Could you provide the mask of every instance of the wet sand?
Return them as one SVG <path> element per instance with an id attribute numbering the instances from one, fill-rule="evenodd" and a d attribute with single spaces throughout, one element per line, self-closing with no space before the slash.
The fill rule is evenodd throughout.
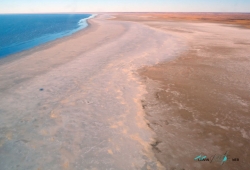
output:
<path id="1" fill-rule="evenodd" d="M 148 125 L 156 134 L 156 141 L 151 145 L 157 158 L 163 165 L 167 169 L 175 170 L 214 169 L 242 169 L 246 170 L 250 168 L 249 158 L 250 146 L 250 127 L 249 123 L 250 119 L 250 76 L 250 30 L 243 29 L 239 29 L 233 25 L 221 25 L 226 23 L 224 21 L 219 24 L 205 23 L 201 20 L 197 22 L 193 22 L 193 18 L 199 18 L 199 15 L 192 18 L 177 13 L 177 17 L 184 18 L 184 22 L 177 19 L 170 20 L 161 16 L 165 14 L 158 14 L 158 18 L 150 15 L 147 19 L 147 14 L 136 14 L 121 16 L 118 15 L 116 19 L 129 20 L 142 23 L 180 37 L 184 38 L 189 47 L 177 59 L 154 66 L 142 68 L 138 71 L 147 87 L 147 92 L 145 100 L 142 100 L 142 105 L 146 113 L 146 117 L 149 122 Z M 229 155 L 228 161 L 221 165 L 217 162 L 198 162 L 193 159 L 200 154 L 207 156 L 210 160 L 216 154 L 224 155 L 228 150 Z M 232 161 L 232 158 L 239 158 L 239 161 Z"/>

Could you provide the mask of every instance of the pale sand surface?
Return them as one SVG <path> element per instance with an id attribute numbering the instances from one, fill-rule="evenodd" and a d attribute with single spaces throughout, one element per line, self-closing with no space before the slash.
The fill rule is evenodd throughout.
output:
<path id="1" fill-rule="evenodd" d="M 168 21 L 177 22 L 184 21 L 188 21 L 202 23 L 206 22 L 209 23 L 227 24 L 228 26 L 230 25 L 234 27 L 249 28 L 250 28 L 250 13 L 211 13 L 201 12 L 203 13 L 195 12 L 165 12 L 167 13 L 161 12 L 163 13 L 124 13 L 121 15 L 118 14 L 120 13 L 116 13 L 116 19 L 120 20 L 135 21 L 139 22 L 150 21 L 161 21 L 163 22 Z"/>
<path id="2" fill-rule="evenodd" d="M 221 169 L 226 170 L 233 169 L 237 170 L 239 169 L 246 170 L 250 169 L 250 104 L 250 30 L 235 28 L 231 25 L 227 25 L 206 23 L 182 22 L 175 22 L 163 21 L 162 18 L 154 19 L 145 15 L 143 21 L 140 14 L 132 19 L 124 15 L 120 16 L 118 15 L 116 19 L 129 20 L 142 23 L 176 36 L 180 37 L 190 46 L 178 58 L 169 62 L 159 64 L 155 66 L 147 67 L 139 70 L 147 87 L 146 99 L 141 102 L 146 113 L 146 117 L 152 130 L 157 134 L 156 141 L 152 146 L 157 158 L 167 169 L 179 170 L 210 169 L 208 170 Z M 224 154 L 229 150 L 229 158 L 227 162 L 222 165 L 220 163 L 200 162 L 194 161 L 195 157 L 201 154 L 206 155 L 210 158 L 216 154 Z M 232 162 L 232 158 L 239 158 L 239 162 Z"/>
<path id="3" fill-rule="evenodd" d="M 0 61 L 0 161 L 0 170 L 19 169 L 23 170 L 32 169 L 46 170 L 51 169 L 80 169 L 168 169 L 172 170 L 207 169 L 249 169 L 249 106 L 250 102 L 249 93 L 250 89 L 249 82 L 250 43 L 249 30 L 223 26 L 215 24 L 201 23 L 150 21 L 146 19 L 132 22 L 128 21 L 110 20 L 114 16 L 106 15 L 100 15 L 96 18 L 91 20 L 91 27 L 76 34 Z M 227 162 L 222 166 L 217 163 L 195 162 L 193 158 L 202 152 L 208 155 L 225 153 L 228 149 L 231 156 L 240 158 L 239 162 Z"/>
<path id="4" fill-rule="evenodd" d="M 147 65 L 153 65 L 172 58 L 178 54 L 185 45 L 179 38 L 137 23 L 106 20 L 108 15 L 101 15 L 91 20 L 91 27 L 72 36 L 64 38 L 37 48 L 0 61 L 0 97 L 0 170 L 11 170 L 15 169 L 22 170 L 45 170 L 72 169 L 76 170 L 91 169 L 162 169 L 155 157 L 150 144 L 154 142 L 154 133 L 147 125 L 144 116 L 144 112 L 140 102 L 145 89 L 138 76 L 137 69 Z"/>

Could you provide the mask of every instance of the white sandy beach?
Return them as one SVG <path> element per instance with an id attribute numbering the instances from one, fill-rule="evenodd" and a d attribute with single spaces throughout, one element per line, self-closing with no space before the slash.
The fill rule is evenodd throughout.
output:
<path id="1" fill-rule="evenodd" d="M 115 170 L 150 169 L 165 169 L 157 159 L 151 145 L 155 140 L 156 133 L 149 127 L 141 102 L 147 93 L 146 87 L 137 71 L 146 66 L 152 66 L 164 62 L 173 60 L 192 46 L 194 42 L 192 36 L 173 31 L 160 29 L 147 23 L 132 22 L 128 21 L 108 20 L 110 16 L 102 14 L 89 21 L 92 26 L 71 36 L 60 39 L 0 61 L 0 157 L 0 167 L 4 170 L 11 170 L 15 169 L 24 170 L 49 170 L 68 169 L 72 170 L 95 169 Z M 195 32 L 196 40 L 205 35 L 210 36 L 209 29 L 224 29 L 229 32 L 237 28 L 229 28 L 214 24 L 200 24 L 200 27 L 188 23 L 179 26 L 183 28 L 196 28 Z M 168 27 L 178 27 L 173 23 L 169 23 Z M 156 112 L 163 108 L 154 108 Z M 216 35 L 220 36 L 217 31 L 212 33 Z M 244 55 L 249 51 L 245 48 Z M 173 141 L 178 140 L 172 136 Z M 244 31 L 249 34 L 249 29 Z M 245 39 L 250 42 L 250 38 Z M 162 23 L 157 22 L 158 26 Z M 249 138 L 249 132 L 246 137 Z"/>
<path id="2" fill-rule="evenodd" d="M 91 27 L 72 36 L 58 40 L 44 47 L 23 56 L 2 64 L 0 68 L 1 76 L 0 94 L 1 122 L 1 147 L 0 164 L 3 169 L 80 169 L 139 169 L 143 167 L 150 167 L 157 170 L 160 166 L 151 151 L 150 144 L 153 140 L 153 134 L 147 126 L 143 116 L 143 112 L 140 101 L 145 92 L 143 86 L 137 78 L 135 70 L 143 66 L 154 64 L 174 57 L 183 44 L 180 40 L 164 33 L 136 23 L 112 21 L 106 21 L 104 15 L 91 20 Z"/>

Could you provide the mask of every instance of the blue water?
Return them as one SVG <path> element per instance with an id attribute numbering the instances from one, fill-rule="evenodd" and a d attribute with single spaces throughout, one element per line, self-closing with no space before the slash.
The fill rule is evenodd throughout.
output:
<path id="1" fill-rule="evenodd" d="M 86 20 L 93 15 L 89 14 L 13 14 L 9 15 L 5 15 L 0 15 L 0 58 L 2 58 L 15 53 L 26 50 L 31 48 L 53 40 L 66 36 L 70 35 L 88 26 Z"/>

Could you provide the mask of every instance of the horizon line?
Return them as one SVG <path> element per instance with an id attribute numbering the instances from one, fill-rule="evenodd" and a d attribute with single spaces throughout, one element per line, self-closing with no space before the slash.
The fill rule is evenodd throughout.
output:
<path id="1" fill-rule="evenodd" d="M 194 11 L 190 12 L 156 12 L 150 11 L 152 12 L 148 12 L 144 11 L 146 12 L 47 12 L 31 13 L 30 12 L 24 13 L 0 13 L 0 15 L 5 14 L 87 14 L 100 13 L 98 14 L 105 13 L 237 13 L 246 14 L 250 14 L 250 12 L 192 12 Z"/>

